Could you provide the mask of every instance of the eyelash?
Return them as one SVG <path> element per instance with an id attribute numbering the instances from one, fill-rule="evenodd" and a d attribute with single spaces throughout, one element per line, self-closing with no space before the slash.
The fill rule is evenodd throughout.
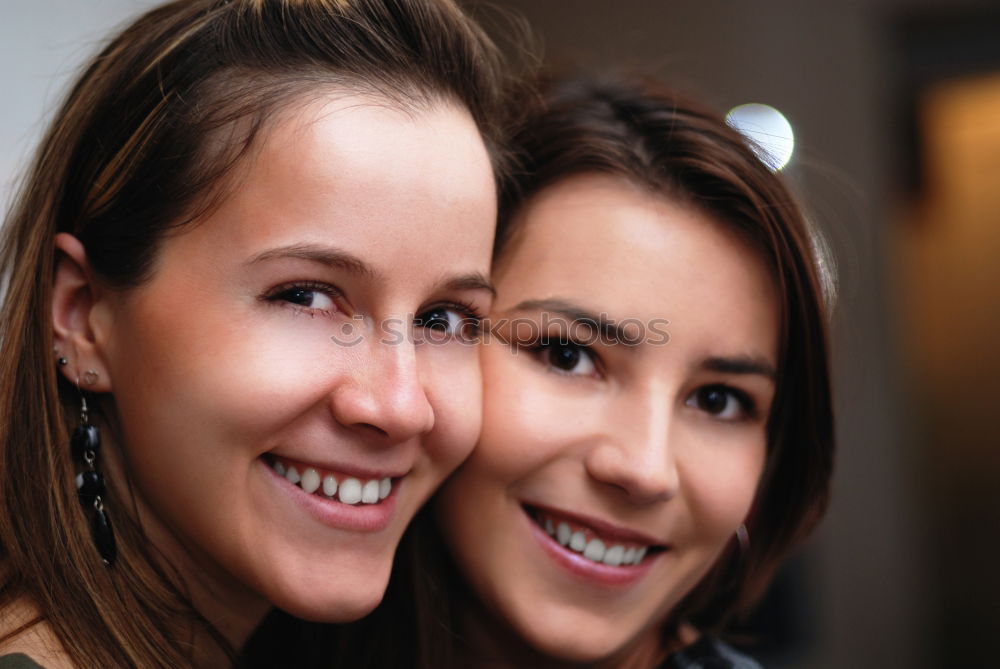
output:
<path id="1" fill-rule="evenodd" d="M 313 281 L 301 281 L 284 284 L 269 291 L 260 298 L 270 303 L 280 303 L 293 309 L 298 313 L 304 313 L 311 316 L 320 315 L 332 315 L 333 310 L 310 308 L 293 302 L 288 298 L 293 291 L 312 292 L 323 294 L 333 302 L 343 297 L 341 291 L 334 286 L 326 283 Z M 474 304 L 460 300 L 452 300 L 437 304 L 422 311 L 421 315 L 440 309 L 453 310 L 461 315 L 463 323 L 472 328 L 471 335 L 478 336 L 484 316 Z"/>
<path id="2" fill-rule="evenodd" d="M 436 304 L 420 312 L 415 318 L 415 325 L 422 326 L 419 322 L 423 315 L 437 310 L 444 309 L 455 311 L 461 316 L 464 324 L 471 328 L 470 334 L 474 337 L 478 337 L 481 332 L 481 328 L 484 317 L 478 308 L 471 303 L 460 300 L 451 300 Z"/>
<path id="3" fill-rule="evenodd" d="M 698 387 L 685 401 L 685 404 L 705 413 L 711 418 L 725 422 L 739 423 L 757 420 L 759 416 L 757 404 L 749 394 L 738 388 L 724 384 L 710 384 Z M 546 343 L 537 342 L 524 347 L 552 372 L 568 376 L 600 376 L 600 357 L 588 346 L 572 342 L 555 341 Z M 699 394 L 713 391 L 723 393 L 737 402 L 739 409 L 739 415 L 731 418 L 718 418 L 718 414 L 714 414 L 698 405 Z M 592 374 L 577 373 L 557 367 L 550 357 L 556 350 L 571 350 L 583 355 L 589 360 L 594 369 Z M 727 405 L 723 405 L 724 412 Z"/>
<path id="4" fill-rule="evenodd" d="M 533 355 L 552 372 L 566 376 L 592 377 L 600 375 L 600 357 L 588 346 L 572 341 L 561 341 L 557 338 L 553 341 L 544 335 L 538 342 L 524 346 L 525 350 Z M 580 373 L 560 368 L 551 360 L 551 353 L 562 350 L 576 352 L 588 360 L 593 368 L 592 373 Z"/>
<path id="5" fill-rule="evenodd" d="M 686 405 L 704 412 L 711 418 L 725 422 L 735 423 L 753 421 L 759 418 L 759 413 L 757 405 L 753 398 L 743 390 L 724 384 L 710 384 L 701 386 L 693 391 L 685 401 Z M 740 415 L 732 418 L 719 418 L 718 414 L 714 414 L 698 405 L 699 394 L 712 391 L 720 392 L 734 399 L 740 407 Z"/>
<path id="6" fill-rule="evenodd" d="M 299 313 L 304 313 L 311 316 L 322 315 L 332 315 L 333 311 L 329 309 L 317 309 L 294 303 L 288 297 L 294 291 L 311 292 L 323 294 L 333 302 L 342 297 L 341 291 L 333 285 L 321 282 L 311 281 L 300 281 L 284 284 L 274 288 L 261 296 L 262 300 L 275 304 L 286 305 Z"/>

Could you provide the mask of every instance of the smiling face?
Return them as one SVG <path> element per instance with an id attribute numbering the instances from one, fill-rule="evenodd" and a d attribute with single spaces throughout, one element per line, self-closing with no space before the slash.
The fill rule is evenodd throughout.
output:
<path id="1" fill-rule="evenodd" d="M 568 178 L 528 201 L 517 222 L 518 231 L 495 271 L 498 295 L 491 321 L 519 319 L 483 348 L 484 420 L 480 445 L 439 494 L 437 517 L 458 564 L 483 604 L 530 646 L 551 658 L 574 661 L 621 660 L 659 650 L 659 629 L 670 611 L 711 568 L 748 514 L 765 461 L 765 426 L 773 396 L 778 340 L 778 299 L 766 268 L 751 247 L 711 218 L 610 177 L 589 175 Z M 587 320 L 624 325 L 617 345 L 610 326 L 598 338 Z M 645 324 L 642 343 L 622 343 L 640 333 L 638 322 Z"/>
<path id="2" fill-rule="evenodd" d="M 136 288 L 109 294 L 91 312 L 116 409 L 124 453 L 146 531 L 196 588 L 196 604 L 218 599 L 219 610 L 262 612 L 268 601 L 298 616 L 345 621 L 366 614 L 382 598 L 397 541 L 419 506 L 470 451 L 480 430 L 481 384 L 477 348 L 459 340 L 464 318 L 489 309 L 492 296 L 487 281 L 496 209 L 492 168 L 479 133 L 468 114 L 445 104 L 406 112 L 378 100 L 338 95 L 291 110 L 281 117 L 256 151 L 231 196 L 207 218 L 163 242 L 151 280 Z"/>

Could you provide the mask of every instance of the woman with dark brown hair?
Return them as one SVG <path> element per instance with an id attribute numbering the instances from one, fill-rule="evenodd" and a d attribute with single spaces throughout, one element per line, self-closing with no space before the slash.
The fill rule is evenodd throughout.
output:
<path id="1" fill-rule="evenodd" d="M 4 226 L 0 262 L 5 292 L 0 320 L 0 650 L 2 667 L 36 660 L 49 668 L 225 666 L 272 606 L 311 620 L 350 621 L 370 611 L 382 597 L 399 537 L 421 504 L 470 450 L 480 430 L 480 382 L 477 351 L 467 343 L 493 297 L 488 275 L 496 211 L 494 171 L 499 68 L 493 45 L 451 0 L 178 0 L 152 10 L 121 31 L 86 68 L 57 112 Z"/>
<path id="2" fill-rule="evenodd" d="M 520 169 L 504 195 L 493 274 L 498 292 L 483 348 L 484 418 L 481 442 L 434 499 L 434 518 L 456 568 L 443 567 L 438 579 L 451 579 L 442 622 L 457 643 L 434 667 L 752 667 L 757 665 L 717 639 L 726 622 L 752 605 L 789 549 L 813 528 L 826 508 L 833 444 L 823 280 L 807 226 L 785 186 L 721 118 L 655 82 L 610 78 L 554 81 L 530 96 L 515 144 Z"/>

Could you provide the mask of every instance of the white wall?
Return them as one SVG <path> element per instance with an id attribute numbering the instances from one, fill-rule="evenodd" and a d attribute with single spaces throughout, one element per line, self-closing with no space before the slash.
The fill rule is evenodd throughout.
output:
<path id="1" fill-rule="evenodd" d="M 24 168 L 57 104 L 61 99 L 69 82 L 87 58 L 97 50 L 113 28 L 157 3 L 153 0 L 0 0 L 0 141 L 0 204 L 6 212 L 14 182 Z"/>

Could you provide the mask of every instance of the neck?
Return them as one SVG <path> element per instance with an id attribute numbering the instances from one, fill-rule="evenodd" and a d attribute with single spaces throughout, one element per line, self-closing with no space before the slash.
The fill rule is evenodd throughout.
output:
<path id="1" fill-rule="evenodd" d="M 458 666 L 483 669 L 652 669 L 665 659 L 669 653 L 656 627 L 650 629 L 622 648 L 607 656 L 588 661 L 572 661 L 547 655 L 530 646 L 506 621 L 485 608 L 479 601 L 467 591 L 456 610 L 461 632 L 462 643 L 457 652 Z"/>
<path id="2" fill-rule="evenodd" d="M 227 587 L 216 582 L 208 583 L 208 579 L 196 577 L 189 579 L 188 586 L 192 604 L 212 627 L 215 633 L 208 629 L 196 629 L 193 636 L 195 661 L 193 666 L 228 666 L 232 661 L 219 642 L 220 637 L 233 649 L 239 651 L 272 607 L 257 594 L 239 586 Z"/>
<path id="3" fill-rule="evenodd" d="M 141 521 L 162 562 L 166 563 L 166 572 L 178 576 L 178 585 L 193 607 L 211 627 L 201 626 L 191 631 L 196 666 L 226 666 L 231 663 L 219 639 L 238 651 L 271 609 L 271 604 L 258 593 L 245 585 L 207 555 L 193 553 L 197 548 L 189 549 L 164 527 L 146 514 L 141 514 Z"/>
<path id="4" fill-rule="evenodd" d="M 190 641 L 192 645 L 194 666 L 228 666 L 231 662 L 225 644 L 238 651 L 270 610 L 271 604 L 256 592 L 238 580 L 227 570 L 210 557 L 175 534 L 146 503 L 144 499 L 130 486 L 121 489 L 122 499 L 129 499 L 131 508 L 135 509 L 137 520 L 152 547 L 151 558 L 157 561 L 166 575 L 210 626 L 197 625 L 191 631 Z M 127 481 L 118 450 L 107 448 L 108 457 L 104 465 L 111 470 L 114 481 Z"/>

